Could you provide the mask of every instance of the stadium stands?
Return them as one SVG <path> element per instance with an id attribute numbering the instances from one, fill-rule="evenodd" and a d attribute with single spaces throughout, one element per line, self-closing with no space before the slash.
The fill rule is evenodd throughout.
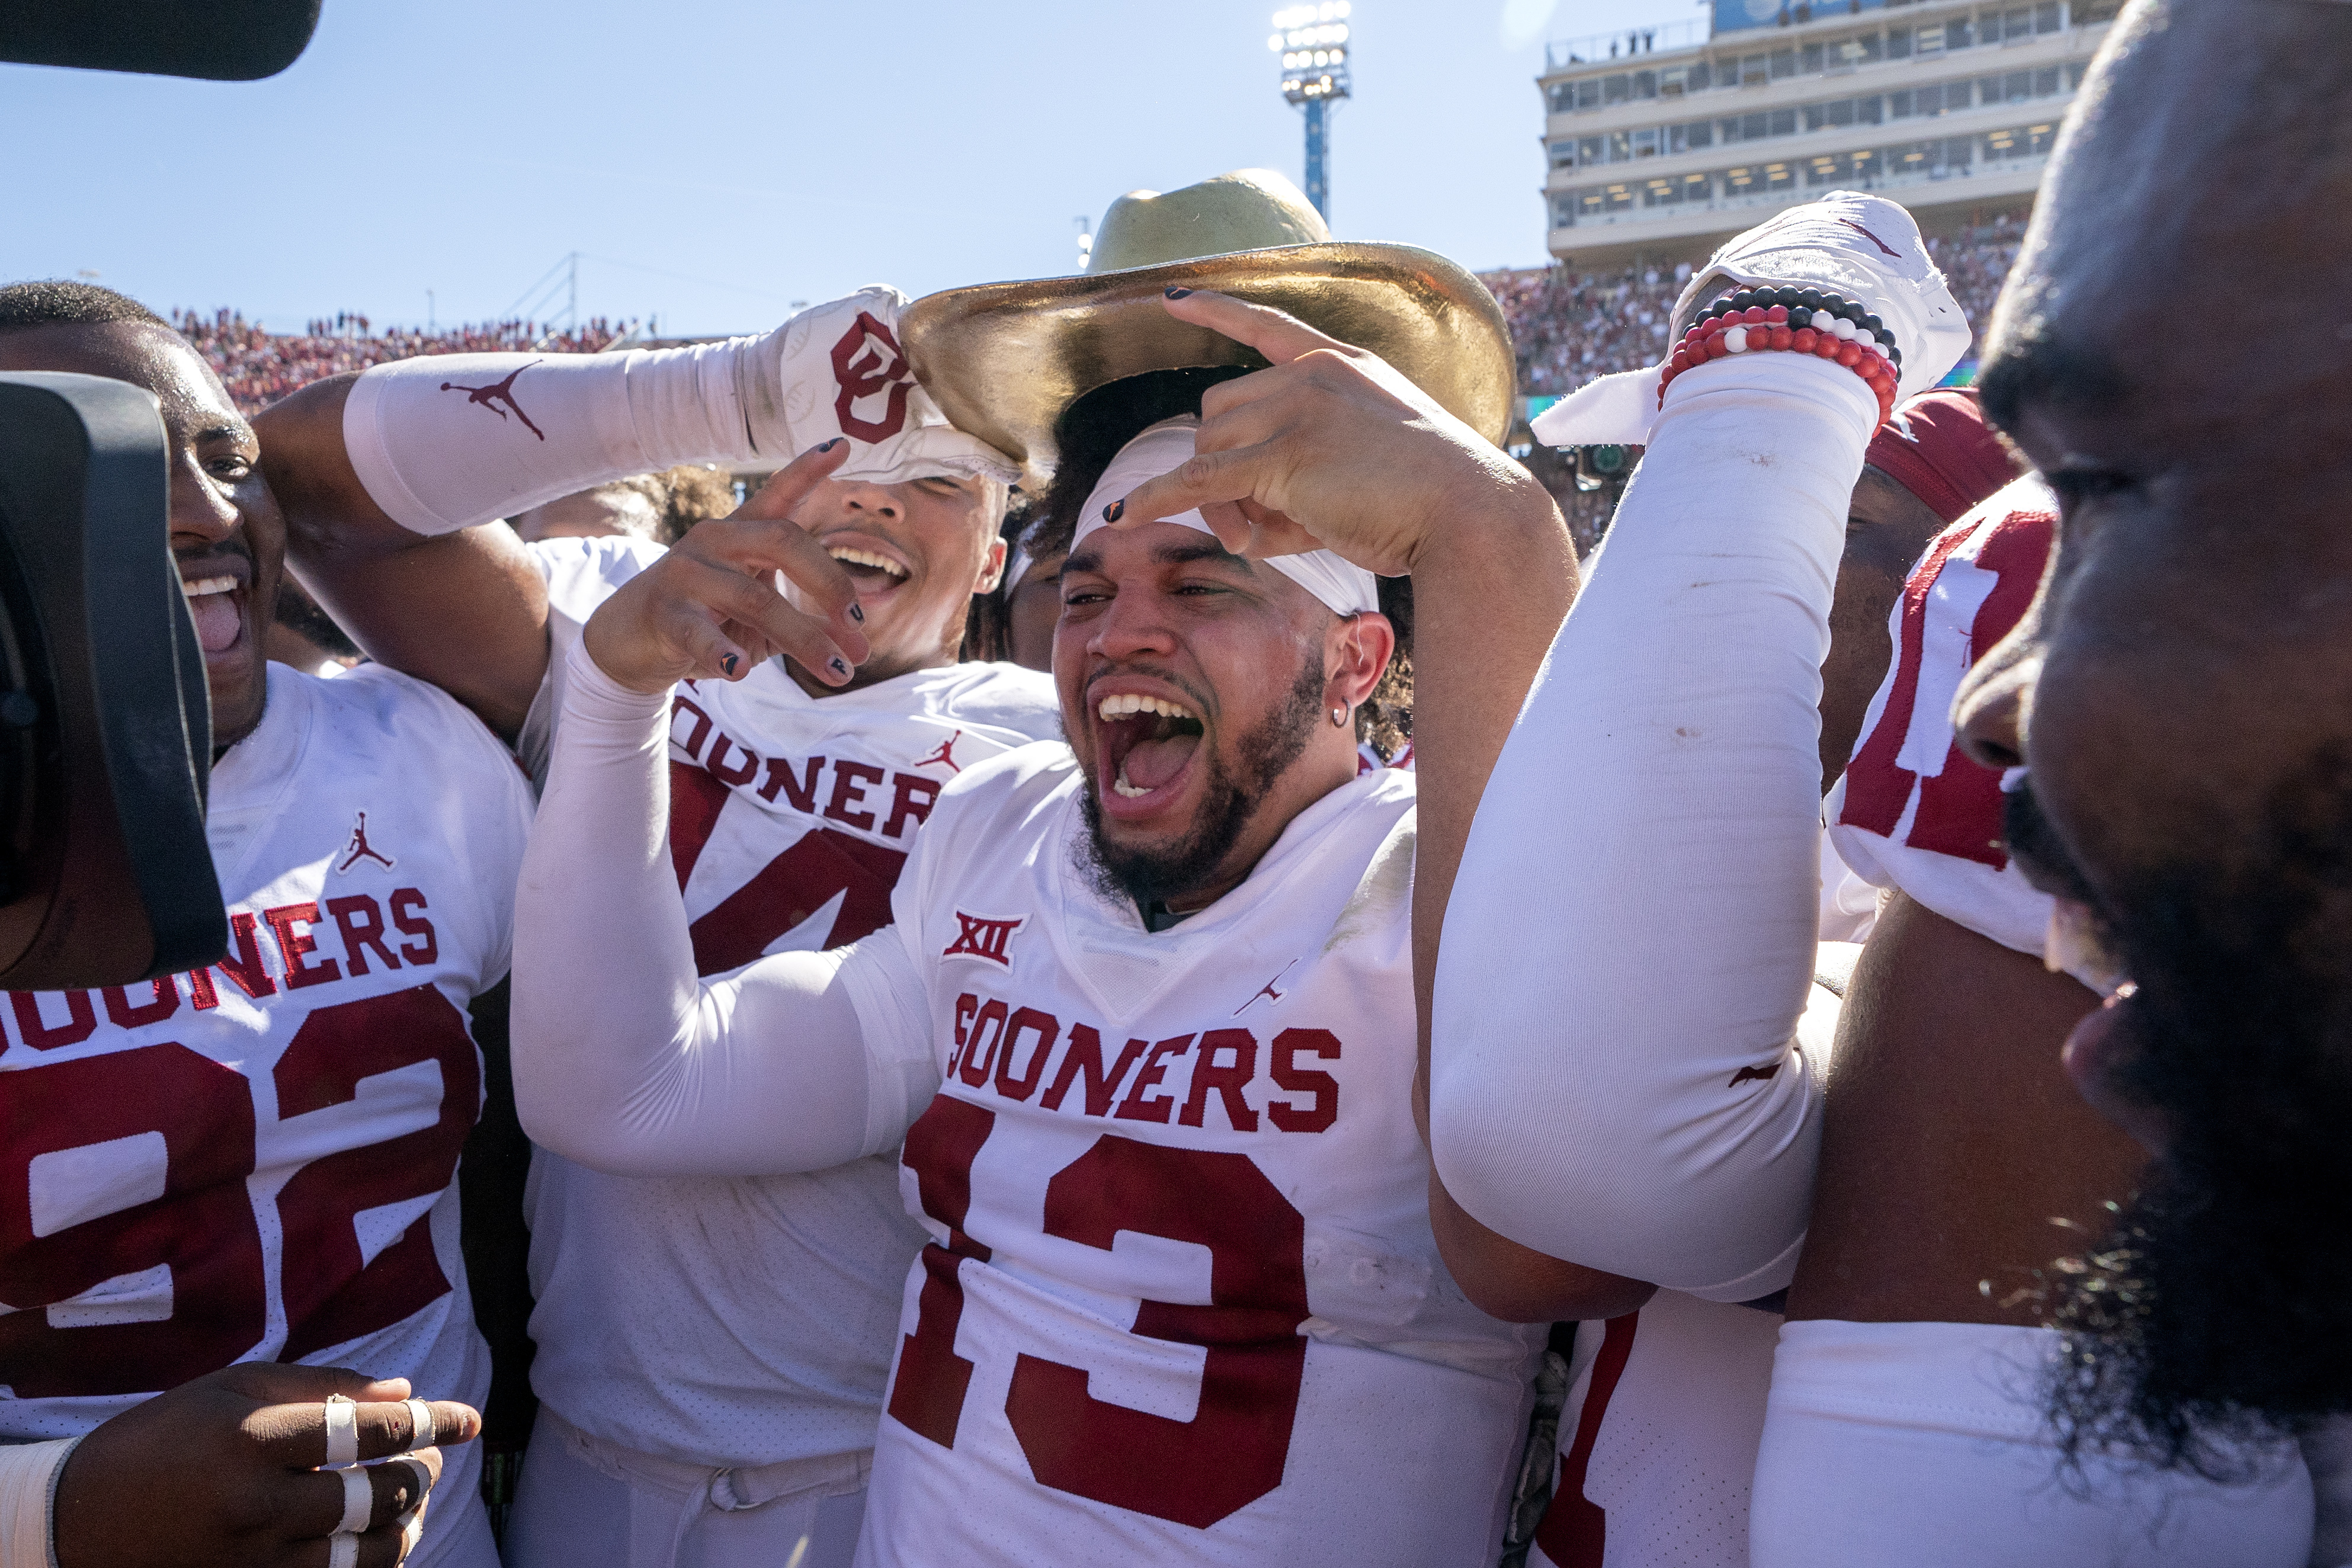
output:
<path id="1" fill-rule="evenodd" d="M 459 326 L 430 332 L 395 327 L 377 337 L 364 316 L 348 315 L 310 322 L 300 334 L 270 334 L 258 320 L 248 322 L 240 313 L 223 308 L 208 317 L 194 311 L 172 311 L 173 325 L 203 351 L 223 381 L 238 408 L 248 414 L 319 378 L 417 355 L 469 351 L 596 352 L 622 337 L 620 327 L 600 317 L 563 332 L 523 320 Z"/>
<path id="2" fill-rule="evenodd" d="M 1601 375 L 1654 363 L 1666 344 L 1667 319 L 1697 256 L 1679 266 L 1611 275 L 1575 274 L 1553 267 L 1497 271 L 1480 275 L 1503 305 L 1518 354 L 1521 392 L 1537 397 L 1564 394 Z M 1959 302 L 1979 331 L 2018 250 L 2022 229 L 2013 219 L 2006 217 L 1928 243 Z"/>

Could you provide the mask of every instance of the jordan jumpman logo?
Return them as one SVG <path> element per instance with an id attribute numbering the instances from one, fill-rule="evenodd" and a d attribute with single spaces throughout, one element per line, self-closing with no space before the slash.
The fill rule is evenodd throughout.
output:
<path id="1" fill-rule="evenodd" d="M 366 812 L 360 811 L 351 837 L 345 847 L 347 853 L 336 869 L 338 874 L 347 873 L 362 858 L 373 860 L 389 871 L 395 867 L 394 860 L 374 850 L 369 842 L 366 829 Z"/>
<path id="2" fill-rule="evenodd" d="M 511 409 L 515 416 L 542 442 L 547 438 L 521 408 L 513 396 L 512 387 L 521 372 L 542 361 L 535 360 L 519 368 L 501 381 L 488 386 L 476 387 L 447 382 L 441 383 L 441 391 L 457 390 L 468 392 L 467 402 L 488 408 L 503 421 L 507 418 L 507 409 Z M 506 403 L 506 410 L 496 406 L 499 402 Z"/>
<path id="3" fill-rule="evenodd" d="M 1269 999 L 1276 1004 L 1286 995 L 1276 988 L 1276 983 L 1298 960 L 1295 958 L 1284 966 L 1280 971 L 1236 1010 L 1234 1016 L 1237 1017 L 1258 999 Z"/>
<path id="4" fill-rule="evenodd" d="M 957 729 L 944 741 L 934 753 L 916 762 L 911 766 L 919 767 L 939 763 L 946 765 L 952 771 L 960 773 L 961 769 L 952 754 L 954 745 L 961 737 L 961 730 Z"/>

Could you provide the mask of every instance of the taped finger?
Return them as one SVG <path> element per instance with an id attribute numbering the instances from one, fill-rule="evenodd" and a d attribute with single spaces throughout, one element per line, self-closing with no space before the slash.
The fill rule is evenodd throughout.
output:
<path id="1" fill-rule="evenodd" d="M 408 1506 L 395 1515 L 393 1522 L 405 1528 L 420 1520 L 426 1506 L 436 1478 L 425 1461 L 413 1456 L 406 1456 L 394 1462 L 411 1469 L 413 1475 L 412 1490 L 407 1494 L 410 1500 Z"/>
<path id="2" fill-rule="evenodd" d="M 326 1399 L 324 1408 L 326 1453 L 324 1463 L 328 1469 L 341 1469 L 355 1464 L 358 1458 L 357 1403 L 343 1395 L 331 1395 Z"/>
<path id="3" fill-rule="evenodd" d="M 359 1558 L 359 1537 L 354 1533 L 338 1532 L 328 1537 L 328 1568 L 357 1568 Z"/>
<path id="4" fill-rule="evenodd" d="M 336 1533 L 354 1535 L 369 1527 L 375 1509 L 375 1491 L 371 1470 L 354 1467 L 337 1471 L 343 1491 L 343 1509 L 341 1517 L 336 1527 Z"/>
<path id="5" fill-rule="evenodd" d="M 433 1446 L 436 1440 L 436 1421 L 430 1406 L 425 1401 L 412 1397 L 402 1402 L 410 1417 L 410 1430 L 408 1437 L 398 1452 L 404 1453 L 425 1447 Z"/>

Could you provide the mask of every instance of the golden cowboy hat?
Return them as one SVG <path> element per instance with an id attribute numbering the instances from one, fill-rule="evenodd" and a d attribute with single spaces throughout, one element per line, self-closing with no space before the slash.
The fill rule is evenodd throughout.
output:
<path id="1" fill-rule="evenodd" d="M 1021 463 L 1024 486 L 1038 490 L 1056 464 L 1053 430 L 1063 413 L 1080 395 L 1115 381 L 1160 369 L 1265 364 L 1264 357 L 1207 329 L 1179 321 L 1162 308 L 1165 287 L 1208 288 L 1283 310 L 1334 338 L 1381 355 L 1454 416 L 1499 444 L 1507 434 L 1517 375 L 1508 329 L 1493 296 L 1472 274 L 1438 254 L 1398 244 L 1333 242 L 1322 219 L 1290 182 L 1272 171 L 1244 169 L 1169 193 L 1135 192 L 1116 200 L 1103 217 L 1087 272 L 1071 276 L 975 286 L 929 295 L 907 308 L 898 326 L 908 365 L 954 425 Z"/>

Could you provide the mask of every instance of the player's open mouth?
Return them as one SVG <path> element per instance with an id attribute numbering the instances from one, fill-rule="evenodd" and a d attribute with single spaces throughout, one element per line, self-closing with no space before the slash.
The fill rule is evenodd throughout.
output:
<path id="1" fill-rule="evenodd" d="M 1120 815 L 1142 815 L 1172 800 L 1189 776 L 1206 733 L 1202 718 L 1188 704 L 1148 693 L 1112 693 L 1097 699 L 1097 758 L 1106 805 Z"/>
<path id="2" fill-rule="evenodd" d="M 237 575 L 218 574 L 183 578 L 183 587 L 200 645 L 208 660 L 236 651 L 243 640 L 245 626 L 245 584 Z"/>
<path id="3" fill-rule="evenodd" d="M 862 598 L 891 590 L 907 580 L 909 575 L 908 568 L 897 559 L 866 547 L 845 545 L 828 545 L 827 551 L 831 558 L 841 564 L 857 585 Z"/>

